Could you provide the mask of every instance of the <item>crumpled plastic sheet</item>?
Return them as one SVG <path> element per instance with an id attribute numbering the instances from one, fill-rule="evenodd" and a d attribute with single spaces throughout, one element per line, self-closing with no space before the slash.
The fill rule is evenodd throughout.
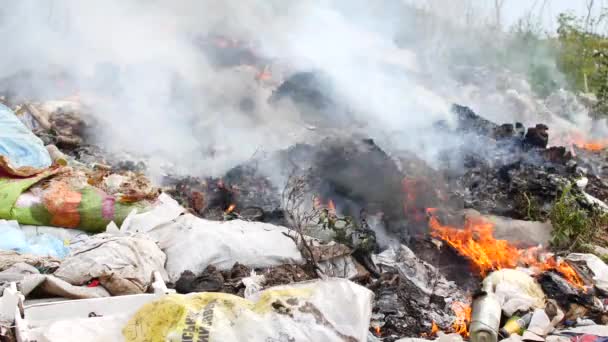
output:
<path id="1" fill-rule="evenodd" d="M 501 304 L 502 310 L 508 317 L 512 316 L 516 311 L 527 311 L 533 308 L 544 308 L 545 296 L 539 284 L 529 275 L 519 270 L 507 269 L 503 269 L 492 273 L 484 279 L 484 284 L 491 283 L 493 289 Z"/>
<path id="2" fill-rule="evenodd" d="M 572 253 L 567 256 L 566 260 L 574 262 L 584 262 L 589 269 L 593 272 L 593 279 L 595 287 L 604 292 L 604 293 L 608 293 L 608 266 L 600 258 L 595 255 L 591 254 L 579 253 Z"/>

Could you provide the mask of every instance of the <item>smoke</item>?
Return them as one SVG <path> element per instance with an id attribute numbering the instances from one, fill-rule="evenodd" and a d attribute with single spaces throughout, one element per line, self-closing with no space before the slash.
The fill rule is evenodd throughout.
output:
<path id="1" fill-rule="evenodd" d="M 312 139 L 323 133 L 323 127 L 312 133 L 308 128 L 307 114 L 288 103 L 270 106 L 267 102 L 272 90 L 255 80 L 255 70 L 247 67 L 220 68 L 200 47 L 200 38 L 214 33 L 252 43 L 259 54 L 278 61 L 290 71 L 318 69 L 329 75 L 338 101 L 347 105 L 356 125 L 344 129 L 361 130 L 386 147 L 415 149 L 431 161 L 437 153 L 431 126 L 437 119 L 452 120 L 449 106 L 453 100 L 482 110 L 489 108 L 486 89 L 480 86 L 469 92 L 449 72 L 451 60 L 444 58 L 445 49 L 453 46 L 440 29 L 422 36 L 419 31 L 435 25 L 418 26 L 416 12 L 399 0 L 381 2 L 322 0 L 312 2 L 271 0 L 179 1 L 136 1 L 109 0 L 95 3 L 72 0 L 39 2 L 32 0 L 5 3 L 0 13 L 0 33 L 5 48 L 0 59 L 0 79 L 22 71 L 32 72 L 32 80 L 13 90 L 38 99 L 58 97 L 52 78 L 53 73 L 67 73 L 80 96 L 100 124 L 93 139 L 110 150 L 135 152 L 153 160 L 154 170 L 203 175 L 218 175 L 261 150 L 268 151 L 285 148 L 295 143 Z M 509 113 L 489 111 L 491 118 L 507 118 Z M 395 38 L 409 38 L 406 50 Z M 535 112 L 521 121 L 536 121 Z"/>

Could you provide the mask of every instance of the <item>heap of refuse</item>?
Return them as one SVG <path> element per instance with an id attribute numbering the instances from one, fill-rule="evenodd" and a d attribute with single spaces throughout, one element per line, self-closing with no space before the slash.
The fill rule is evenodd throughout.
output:
<path id="1" fill-rule="evenodd" d="M 271 161 L 257 158 L 235 167 L 219 178 L 168 175 L 157 185 L 145 176 L 145 164 L 114 159 L 86 142 L 87 119 L 77 100 L 0 107 L 0 227 L 5 237 L 0 243 L 0 339 L 22 341 L 406 341 L 436 339 L 442 341 L 558 341 L 608 338 L 608 266 L 597 255 L 546 250 L 551 238 L 550 203 L 573 184 L 581 208 L 591 213 L 606 210 L 607 188 L 593 165 L 603 162 L 594 154 L 574 154 L 562 147 L 547 147 L 548 127 L 542 124 L 526 129 L 520 124 L 496 125 L 463 106 L 453 107 L 459 125 L 452 129 L 439 122 L 436 127 L 483 143 L 483 148 L 472 150 L 466 145 L 446 148 L 443 170 L 435 170 L 411 153 L 387 154 L 371 139 L 335 135 L 316 144 L 299 144 L 271 155 L 272 165 L 293 166 L 283 191 L 276 189 L 256 166 Z M 466 162 L 454 166 L 452 156 L 458 154 Z M 300 88 L 283 86 L 281 97 Z M 529 206 L 521 208 L 521 196 Z"/>

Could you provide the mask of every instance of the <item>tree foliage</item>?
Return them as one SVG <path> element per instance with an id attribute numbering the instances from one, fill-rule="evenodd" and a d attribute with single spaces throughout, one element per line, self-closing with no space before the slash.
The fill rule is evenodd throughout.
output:
<path id="1" fill-rule="evenodd" d="M 591 92 L 595 94 L 599 101 L 597 110 L 603 113 L 608 113 L 608 68 L 608 37 L 603 34 L 597 33 L 597 29 L 606 17 L 605 13 L 595 17 L 588 15 L 584 17 L 578 17 L 570 13 L 561 13 L 558 18 L 559 27 L 557 31 L 559 43 L 559 53 L 557 59 L 559 69 L 565 76 L 571 88 L 576 91 Z"/>

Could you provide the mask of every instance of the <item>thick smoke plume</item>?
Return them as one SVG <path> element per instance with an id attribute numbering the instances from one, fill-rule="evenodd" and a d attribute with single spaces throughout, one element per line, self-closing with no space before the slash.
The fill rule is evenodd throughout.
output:
<path id="1" fill-rule="evenodd" d="M 324 127 L 311 131 L 307 115 L 288 102 L 270 106 L 267 102 L 272 90 L 256 81 L 254 71 L 251 67 L 222 68 L 215 65 L 200 48 L 200 37 L 217 34 L 251 43 L 258 54 L 275 61 L 286 69 L 273 75 L 279 77 L 300 70 L 322 70 L 332 79 L 336 99 L 347 106 L 350 120 L 341 129 L 362 131 L 387 147 L 415 149 L 431 160 L 440 141 L 432 134 L 431 125 L 439 119 L 452 120 L 449 107 L 453 100 L 481 109 L 501 107 L 509 98 L 495 101 L 483 92 L 496 86 L 484 84 L 468 92 L 447 72 L 450 61 L 440 57 L 449 41 L 445 33 L 437 30 L 431 42 L 411 34 L 417 30 L 412 10 L 400 0 L 381 2 L 322 0 L 311 2 L 271 0 L 237 1 L 133 1 L 111 0 L 95 3 L 73 0 L 39 2 L 24 0 L 6 3 L 0 11 L 0 33 L 5 48 L 0 59 L 0 79 L 21 72 L 31 72 L 31 82 L 19 83 L 14 90 L 26 97 L 41 99 L 63 95 L 52 80 L 52 74 L 65 73 L 73 81 L 71 85 L 99 122 L 94 138 L 106 148 L 141 153 L 176 172 L 186 172 L 201 175 L 218 175 L 261 150 L 268 151 L 287 147 L 295 142 L 313 139 Z M 510 111 L 490 110 L 489 115 L 503 119 L 515 111 L 526 124 L 535 124 L 540 117 L 516 108 Z M 410 32 L 407 49 L 399 48 L 395 37 Z M 253 104 L 244 109 L 243 102 Z"/>

